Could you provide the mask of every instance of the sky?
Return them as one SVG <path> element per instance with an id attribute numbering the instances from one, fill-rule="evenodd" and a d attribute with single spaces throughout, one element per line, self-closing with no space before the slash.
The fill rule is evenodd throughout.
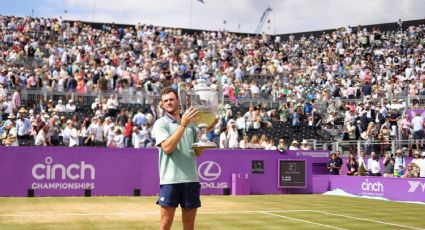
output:
<path id="1" fill-rule="evenodd" d="M 204 0 L 204 4 L 197 0 L 80 0 L 0 0 L 0 15 L 13 15 L 20 16 L 33 15 L 37 17 L 57 17 L 61 16 L 66 19 L 112 23 L 138 24 L 138 22 L 160 26 L 201 29 L 214 30 L 227 30 L 237 32 L 244 32 L 253 33 L 260 21 L 260 17 L 269 6 L 273 9 L 263 27 L 262 32 L 273 34 L 279 34 L 329 29 L 351 25 L 351 26 L 393 22 L 399 19 L 406 20 L 425 19 L 425 0 Z"/>

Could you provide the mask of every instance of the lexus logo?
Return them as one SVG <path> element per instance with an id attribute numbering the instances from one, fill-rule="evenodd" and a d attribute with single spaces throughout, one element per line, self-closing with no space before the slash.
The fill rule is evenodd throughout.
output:
<path id="1" fill-rule="evenodd" d="M 202 163 L 201 163 L 198 168 L 198 173 L 200 177 L 200 178 L 206 181 L 212 181 L 217 179 L 221 174 L 221 169 L 220 165 L 216 162 L 212 161 L 206 161 Z"/>

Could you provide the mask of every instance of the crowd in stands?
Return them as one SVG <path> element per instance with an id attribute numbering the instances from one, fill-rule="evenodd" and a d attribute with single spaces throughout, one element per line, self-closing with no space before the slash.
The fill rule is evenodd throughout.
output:
<path id="1" fill-rule="evenodd" d="M 372 152 L 366 162 L 365 152 L 361 151 L 357 157 L 351 152 L 344 165 L 342 158 L 340 157 L 341 153 L 340 151 L 331 154 L 331 156 L 327 166 L 330 175 L 342 175 L 344 166 L 346 169 L 346 174 L 349 176 L 379 176 L 390 177 L 413 178 L 422 177 L 420 178 L 425 178 L 425 152 L 420 153 L 420 150 L 415 150 L 413 154 L 414 158 L 408 161 L 404 155 L 402 149 L 396 149 L 395 154 L 391 153 L 390 151 L 386 152 L 384 156 L 380 158 L 379 154 Z"/>
<path id="2" fill-rule="evenodd" d="M 248 36 L 222 31 L 183 34 L 181 30 L 139 24 L 134 27 L 104 25 L 99 29 L 80 22 L 71 22 L 55 18 L 41 18 L 0 16 L 0 111 L 2 144 L 7 146 L 26 145 L 106 146 L 111 147 L 145 147 L 154 145 L 155 141 L 151 134 L 152 123 L 162 115 L 161 108 L 152 101 L 148 101 L 148 107 L 143 109 L 123 108 L 116 96 L 128 92 L 146 98 L 158 96 L 164 87 L 176 88 L 181 81 L 192 83 L 201 77 L 212 84 L 221 84 L 227 104 L 220 111 L 220 124 L 208 137 L 222 148 L 298 149 L 303 136 L 286 137 L 280 132 L 263 132 L 279 128 L 278 123 L 290 124 L 285 128 L 296 129 L 310 129 L 315 136 L 319 130 L 340 129 L 343 140 L 363 140 L 366 154 L 377 151 L 381 154 L 388 151 L 390 139 L 417 140 L 417 148 L 423 147 L 423 121 L 401 116 L 405 108 L 418 108 L 419 96 L 425 94 L 425 24 L 392 31 L 369 30 L 359 27 L 340 28 L 320 36 L 302 36 L 299 40 L 292 36 L 287 40 L 268 35 Z M 35 100 L 24 100 L 23 93 L 40 92 L 65 95 L 57 100 L 40 97 Z M 231 107 L 236 103 L 245 99 L 279 102 L 278 106 L 266 107 L 254 102 L 245 107 Z M 90 106 L 70 97 L 68 93 L 76 93 L 98 96 Z M 378 149 L 374 144 L 377 140 L 383 144 Z M 83 116 L 78 116 L 76 112 L 85 112 Z"/>

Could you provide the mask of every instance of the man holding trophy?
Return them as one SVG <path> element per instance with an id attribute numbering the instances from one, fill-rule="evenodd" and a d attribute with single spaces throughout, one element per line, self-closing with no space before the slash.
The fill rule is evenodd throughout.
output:
<path id="1" fill-rule="evenodd" d="M 200 197 L 200 186 L 195 156 L 201 155 L 203 149 L 208 148 L 202 144 L 198 147 L 194 142 L 198 140 L 198 130 L 195 124 L 198 124 L 198 128 L 204 132 L 211 131 L 217 123 L 217 118 L 213 119 L 207 128 L 204 128 L 205 124 L 200 125 L 196 120 L 200 120 L 199 116 L 203 111 L 193 103 L 180 115 L 180 106 L 179 95 L 171 88 L 165 88 L 161 94 L 161 107 L 164 109 L 165 115 L 156 121 L 153 127 L 153 134 L 156 140 L 156 144 L 159 149 L 160 194 L 157 203 L 161 208 L 160 229 L 170 229 L 172 225 L 176 208 L 180 205 L 182 209 L 182 219 L 184 229 L 194 229 L 194 225 L 197 209 L 201 206 Z M 182 103 L 189 104 L 184 102 L 188 97 L 189 92 L 185 97 Z"/>

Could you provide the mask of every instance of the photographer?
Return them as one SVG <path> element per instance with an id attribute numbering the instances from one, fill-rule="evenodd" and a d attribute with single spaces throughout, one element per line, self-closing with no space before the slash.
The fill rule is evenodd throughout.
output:
<path id="1" fill-rule="evenodd" d="M 394 177 L 394 170 L 395 160 L 393 156 L 394 155 L 389 152 L 387 152 L 383 161 L 384 167 L 385 167 L 384 172 L 384 177 Z"/>
<path id="2" fill-rule="evenodd" d="M 332 175 L 339 175 L 339 170 L 340 170 L 342 165 L 341 165 L 337 159 L 337 155 L 334 153 L 332 153 L 331 156 L 331 158 L 327 165 L 327 169 L 329 170 L 329 174 Z"/>

